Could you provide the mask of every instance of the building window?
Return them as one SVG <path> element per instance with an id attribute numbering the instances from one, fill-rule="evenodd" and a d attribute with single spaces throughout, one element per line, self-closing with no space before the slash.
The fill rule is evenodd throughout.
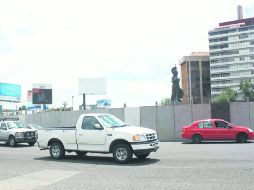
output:
<path id="1" fill-rule="evenodd" d="M 244 61 L 245 59 L 245 57 L 240 57 L 240 61 Z"/>
<path id="2" fill-rule="evenodd" d="M 218 35 L 220 33 L 216 32 L 212 32 L 211 31 L 210 36 Z"/>
<path id="3" fill-rule="evenodd" d="M 228 44 L 222 44 L 224 45 L 220 45 L 220 49 L 228 48 Z"/>
<path id="4" fill-rule="evenodd" d="M 239 37 L 239 39 L 243 39 L 248 38 L 248 34 L 246 33 L 242 34 L 240 34 Z"/>
<path id="5" fill-rule="evenodd" d="M 239 28 L 239 32 L 248 31 L 248 27 L 244 27 L 246 28 Z"/>

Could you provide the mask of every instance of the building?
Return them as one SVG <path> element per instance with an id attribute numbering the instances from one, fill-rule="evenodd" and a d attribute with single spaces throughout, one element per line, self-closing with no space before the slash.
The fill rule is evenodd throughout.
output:
<path id="1" fill-rule="evenodd" d="M 254 18 L 249 18 L 243 19 L 241 6 L 238 6 L 237 9 L 237 20 L 219 23 L 219 27 L 212 30 L 208 32 L 209 36 L 210 67 L 211 77 L 211 92 L 212 98 L 219 94 L 226 87 L 230 87 L 235 90 L 239 91 L 240 82 L 243 80 L 251 79 L 252 83 L 254 83 Z"/>
<path id="2" fill-rule="evenodd" d="M 210 90 L 210 72 L 209 53 L 207 52 L 193 52 L 188 56 L 184 56 L 180 61 L 181 70 L 182 86 L 184 92 L 183 103 L 208 103 L 210 100 L 211 95 Z"/>

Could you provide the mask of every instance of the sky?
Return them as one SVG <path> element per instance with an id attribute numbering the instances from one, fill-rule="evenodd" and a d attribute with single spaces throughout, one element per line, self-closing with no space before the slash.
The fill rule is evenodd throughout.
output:
<path id="1" fill-rule="evenodd" d="M 254 17 L 254 0 L 194 0 L 190 1 L 184 0 L 95 0 L 90 1 L 86 0 L 46 0 L 42 1 L 34 0 L 0 0 L 0 82 L 7 83 L 20 84 L 22 89 L 22 100 L 20 105 L 26 105 L 26 91 L 32 89 L 32 84 L 52 84 L 53 92 L 53 104 L 49 107 L 62 107 L 63 102 L 68 102 L 68 106 L 72 106 L 72 97 L 75 110 L 82 104 L 82 97 L 78 91 L 78 78 L 106 77 L 107 81 L 107 95 L 86 95 L 86 104 L 95 104 L 98 99 L 110 99 L 113 107 L 123 107 L 124 102 L 128 107 L 150 106 L 155 105 L 156 100 L 159 104 L 163 98 L 171 97 L 171 68 L 176 64 L 180 74 L 179 60 L 184 56 L 196 51 L 209 51 L 208 44 L 208 31 L 218 26 L 220 22 L 236 20 L 236 8 L 238 4 L 243 5 L 243 18 Z"/>

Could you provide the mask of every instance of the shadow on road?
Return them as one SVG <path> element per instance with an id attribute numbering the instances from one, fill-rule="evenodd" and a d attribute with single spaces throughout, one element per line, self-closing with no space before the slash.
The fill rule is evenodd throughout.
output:
<path id="1" fill-rule="evenodd" d="M 199 143 L 196 145 L 201 144 L 249 144 L 254 143 L 254 141 L 249 141 L 246 143 L 238 143 L 235 141 L 206 141 L 204 142 Z M 196 143 L 190 142 L 182 142 L 182 144 L 194 144 Z"/>
<path id="2" fill-rule="evenodd" d="M 32 147 L 34 146 L 30 146 L 27 144 L 16 144 L 16 146 L 15 147 L 11 147 L 6 143 L 2 143 L 1 142 L 0 147 L 13 148 L 21 148 L 28 147 Z"/>
<path id="3" fill-rule="evenodd" d="M 138 166 L 154 164 L 160 161 L 159 159 L 146 158 L 146 159 L 133 158 L 131 161 L 126 164 L 120 164 L 116 163 L 113 157 L 94 156 L 87 156 L 82 157 L 75 155 L 66 155 L 63 159 L 59 160 L 55 160 L 50 157 L 46 157 L 34 158 L 36 160 L 58 162 L 77 163 L 91 164 L 102 165 L 109 165 L 128 166 Z"/>

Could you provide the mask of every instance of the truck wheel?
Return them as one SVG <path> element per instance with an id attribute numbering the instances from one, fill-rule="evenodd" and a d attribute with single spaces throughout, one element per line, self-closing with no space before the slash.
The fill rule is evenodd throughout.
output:
<path id="1" fill-rule="evenodd" d="M 82 151 L 76 151 L 76 154 L 80 157 L 84 157 L 87 153 L 88 152 Z"/>
<path id="2" fill-rule="evenodd" d="M 65 150 L 63 146 L 60 142 L 53 142 L 50 147 L 50 154 L 53 159 L 62 159 L 65 155 Z"/>
<path id="3" fill-rule="evenodd" d="M 31 146 L 35 146 L 33 145 L 37 142 L 29 142 L 28 145 Z"/>
<path id="4" fill-rule="evenodd" d="M 247 135 L 243 133 L 241 133 L 237 135 L 236 140 L 238 143 L 246 143 L 248 139 Z"/>
<path id="5" fill-rule="evenodd" d="M 16 141 L 14 136 L 10 136 L 9 138 L 9 142 L 8 140 L 10 146 L 13 147 L 17 146 L 16 145 Z"/>
<path id="6" fill-rule="evenodd" d="M 135 154 L 136 157 L 140 159 L 143 159 L 147 158 L 150 154 L 151 153 L 148 153 L 144 154 Z"/>
<path id="7" fill-rule="evenodd" d="M 131 147 L 127 144 L 116 144 L 113 149 L 113 156 L 115 160 L 119 163 L 126 163 L 131 160 L 133 156 L 133 152 Z"/>

